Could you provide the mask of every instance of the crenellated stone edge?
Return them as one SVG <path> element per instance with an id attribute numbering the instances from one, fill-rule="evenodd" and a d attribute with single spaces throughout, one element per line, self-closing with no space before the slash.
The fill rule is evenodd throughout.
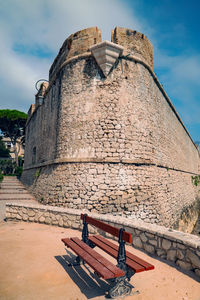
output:
<path id="1" fill-rule="evenodd" d="M 200 279 L 200 237 L 170 229 L 157 225 L 143 222 L 143 221 L 116 216 L 99 214 L 93 213 L 89 213 L 89 215 L 102 221 L 104 221 L 112 225 L 120 228 L 122 226 L 133 235 L 133 247 L 144 250 L 146 252 L 176 264 L 181 269 L 190 271 L 196 274 Z M 12 202 L 6 204 L 6 220 L 32 222 L 69 228 L 80 230 L 82 229 L 82 222 L 80 219 L 80 214 L 84 212 L 87 213 L 87 210 L 81 210 L 40 205 L 30 204 L 24 204 Z M 90 226 L 90 233 L 97 233 L 96 229 Z M 111 238 L 110 234 L 106 234 L 107 237 Z"/>

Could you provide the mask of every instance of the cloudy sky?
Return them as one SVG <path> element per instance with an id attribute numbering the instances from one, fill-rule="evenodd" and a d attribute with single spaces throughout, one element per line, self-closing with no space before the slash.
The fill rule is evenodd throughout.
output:
<path id="1" fill-rule="evenodd" d="M 116 26 L 125 27 L 142 32 L 150 39 L 154 46 L 154 53 L 155 73 L 170 98 L 191 135 L 194 141 L 200 141 L 200 20 L 199 16 L 200 8 L 200 1 L 195 0 L 89 0 L 0 0 L 0 36 L 1 40 L 0 47 L 0 109 L 6 108 L 21 110 L 27 112 L 30 106 L 34 102 L 35 86 L 36 81 L 41 78 L 48 79 L 48 71 L 63 42 L 70 34 L 82 29 L 93 26 L 98 26 L 102 31 L 103 40 L 110 40 L 111 30 Z"/>

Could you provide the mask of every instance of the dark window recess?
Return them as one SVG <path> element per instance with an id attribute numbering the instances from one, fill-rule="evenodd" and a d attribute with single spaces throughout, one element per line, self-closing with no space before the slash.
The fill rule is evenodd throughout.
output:
<path id="1" fill-rule="evenodd" d="M 32 163 L 35 164 L 36 162 L 36 147 L 33 147 L 32 156 Z"/>

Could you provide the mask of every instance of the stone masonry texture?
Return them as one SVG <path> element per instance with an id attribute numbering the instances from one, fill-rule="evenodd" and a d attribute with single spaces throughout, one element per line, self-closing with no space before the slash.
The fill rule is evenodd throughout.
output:
<path id="1" fill-rule="evenodd" d="M 133 55 L 141 59 L 147 63 L 152 69 L 153 71 L 153 48 L 149 40 L 147 39 L 145 35 L 140 33 L 136 31 L 125 28 L 116 27 L 112 32 L 112 42 L 119 44 L 125 47 L 124 55 Z"/>
<path id="2" fill-rule="evenodd" d="M 133 235 L 133 247 L 142 249 L 149 253 L 171 262 L 175 264 L 182 269 L 191 271 L 200 277 L 200 237 L 178 231 L 172 230 L 165 227 L 147 223 L 137 220 L 131 220 L 123 217 L 90 213 L 90 216 L 107 223 L 115 227 L 121 228 L 122 226 L 127 231 Z M 82 230 L 82 222 L 79 215 L 84 212 L 82 210 L 56 207 L 40 205 L 15 203 L 13 202 L 6 205 L 6 219 L 9 220 L 31 222 L 41 223 L 80 230 Z M 93 234 L 98 232 L 98 229 L 89 225 L 89 232 Z M 113 237 L 105 232 L 106 237 L 112 238 Z M 98 233 L 102 234 L 101 229 Z"/>
<path id="3" fill-rule="evenodd" d="M 193 208 L 197 206 L 199 196 L 198 192 L 199 188 L 192 183 L 192 176 L 199 176 L 200 166 L 200 158 L 199 153 L 176 111 L 164 91 L 153 72 L 153 57 L 152 46 L 145 36 L 132 30 L 116 27 L 112 34 L 112 42 L 118 43 L 124 47 L 124 52 L 114 65 L 109 75 L 106 78 L 89 50 L 90 46 L 101 41 L 101 34 L 99 29 L 93 27 L 79 32 L 70 36 L 64 43 L 50 70 L 50 80 L 42 105 L 36 105 L 35 110 L 29 114 L 26 130 L 25 162 L 22 181 L 41 203 L 107 214 L 119 215 L 175 228 L 180 228 L 184 231 L 190 231 L 191 222 L 195 222 L 198 217 Z M 172 251 L 169 256 L 174 256 Z"/>

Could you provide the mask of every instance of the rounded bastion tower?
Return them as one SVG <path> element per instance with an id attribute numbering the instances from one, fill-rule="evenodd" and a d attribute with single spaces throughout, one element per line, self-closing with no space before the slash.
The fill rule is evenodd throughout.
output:
<path id="1" fill-rule="evenodd" d="M 199 154 L 189 134 L 173 106 L 153 72 L 153 47 L 145 35 L 129 29 L 117 27 L 112 31 L 112 41 L 101 41 L 101 32 L 96 26 L 78 32 L 68 37 L 61 48 L 49 71 L 49 83 L 43 83 L 36 97 L 36 103 L 30 107 L 26 130 L 25 164 L 22 179 L 23 183 L 27 185 L 41 203 L 87 210 L 94 212 L 124 215 L 144 220 L 151 223 L 157 223 L 169 226 L 177 226 L 177 221 L 185 209 L 194 203 L 197 196 L 195 188 L 191 181 L 191 174 L 198 174 Z"/>

